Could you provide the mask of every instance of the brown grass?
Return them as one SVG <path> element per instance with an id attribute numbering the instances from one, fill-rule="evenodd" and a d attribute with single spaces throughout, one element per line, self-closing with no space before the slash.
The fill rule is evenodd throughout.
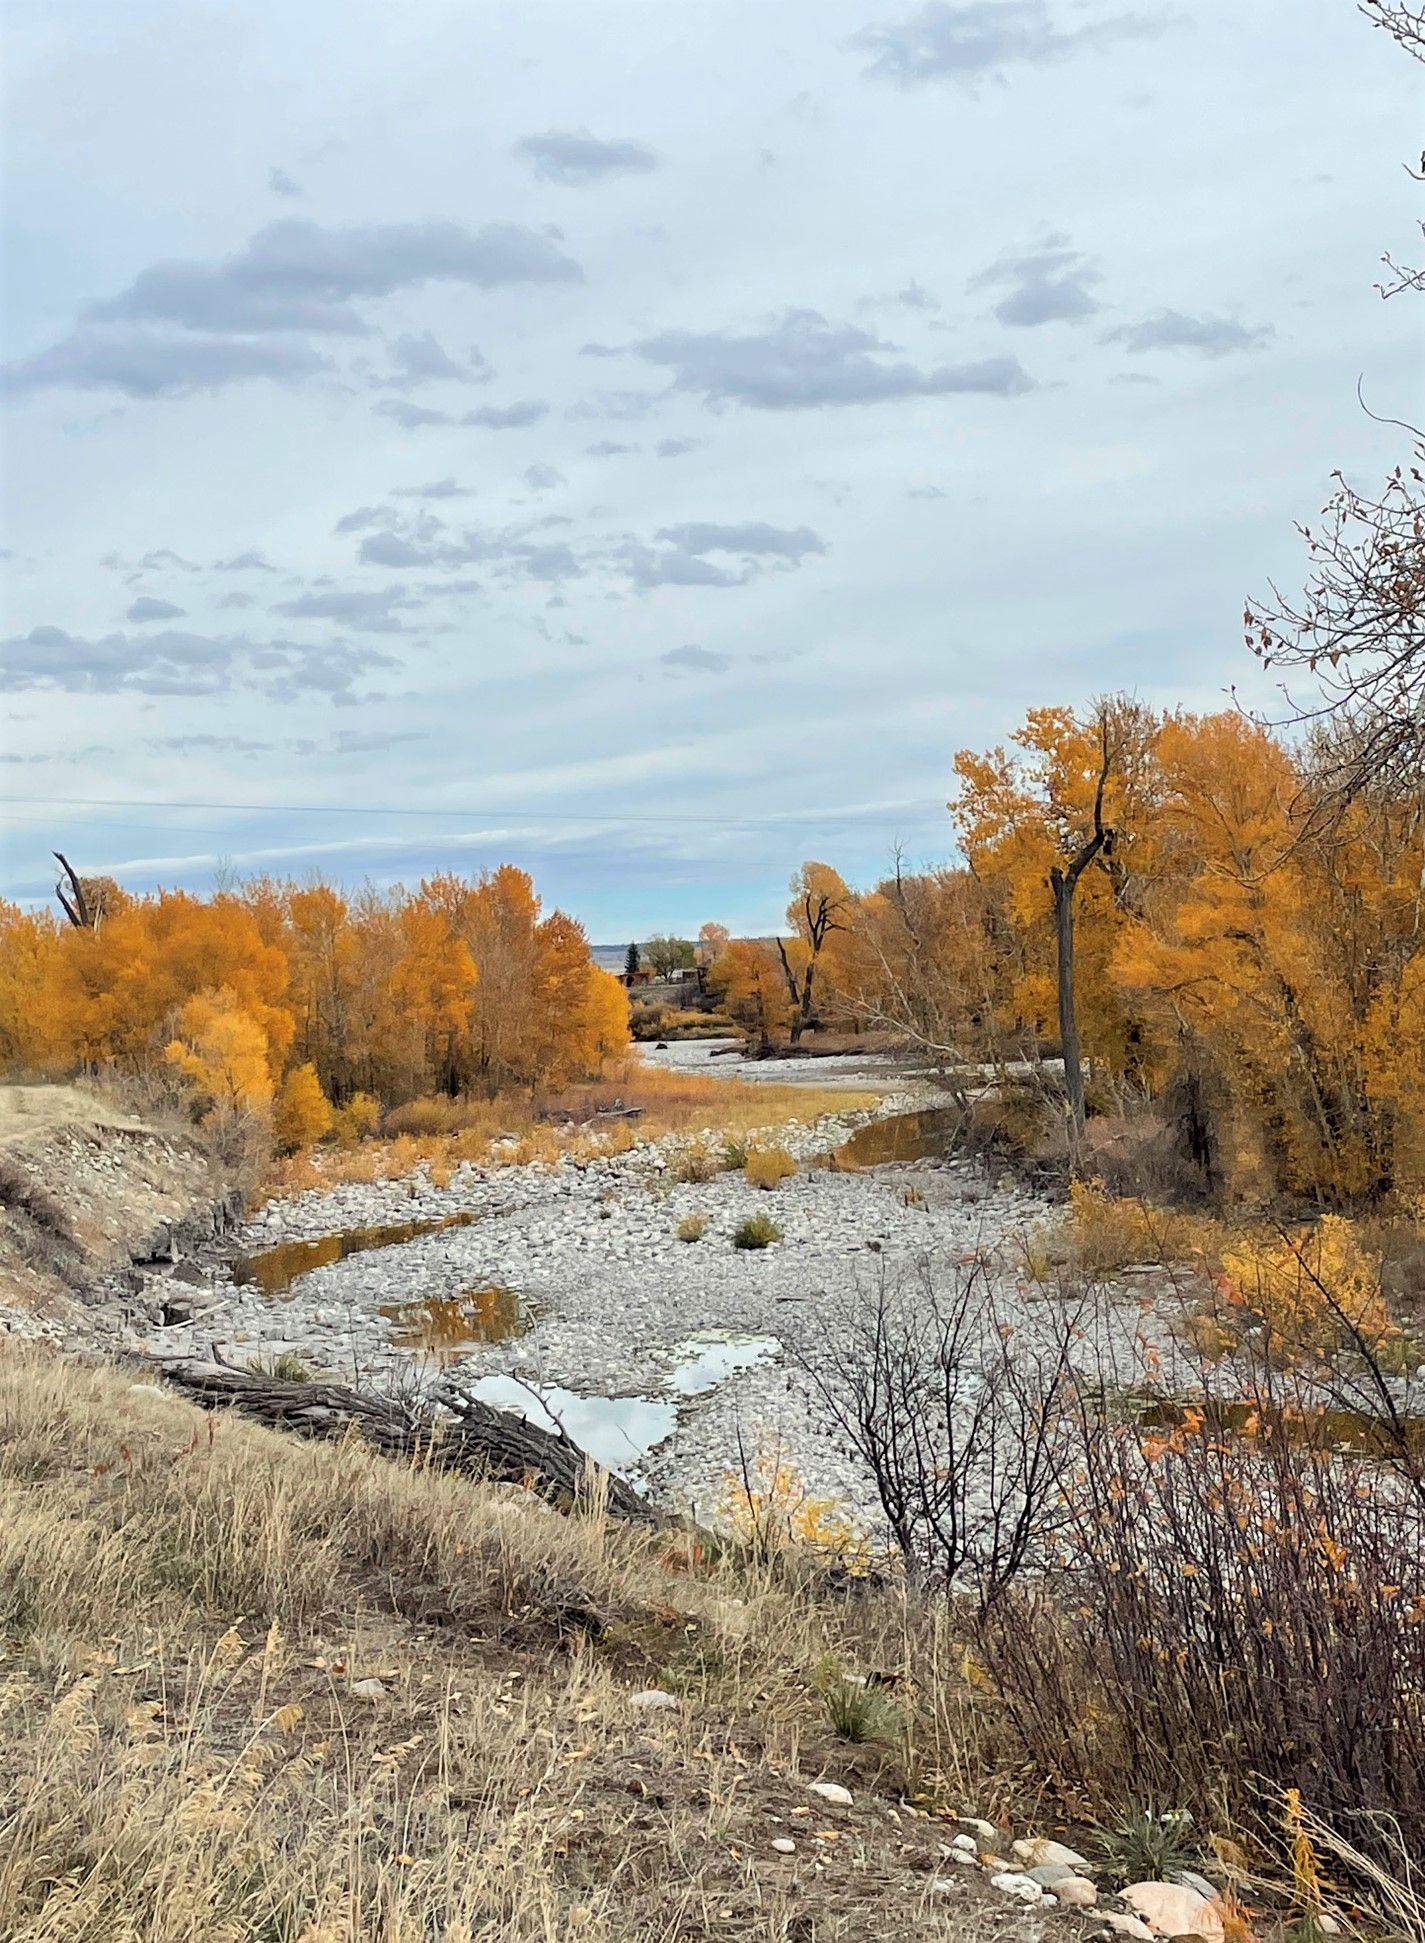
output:
<path id="1" fill-rule="evenodd" d="M 739 1135 L 772 1130 L 796 1119 L 804 1125 L 825 1115 L 861 1112 L 877 1105 L 879 1093 L 834 1087 L 765 1084 L 671 1072 L 632 1059 L 613 1066 L 601 1080 L 542 1097 L 504 1095 L 494 1100 L 430 1098 L 394 1110 L 386 1119 L 387 1134 L 348 1150 L 323 1146 L 274 1164 L 266 1192 L 287 1193 L 345 1182 L 405 1177 L 425 1164 L 439 1186 L 461 1162 L 498 1165 L 621 1152 L 673 1132 Z M 617 1103 L 642 1109 L 637 1119 L 596 1119 Z"/>
<path id="2" fill-rule="evenodd" d="M 28 1942 L 409 1943 L 433 1937 L 453 1943 L 679 1943 L 692 1938 L 846 1941 L 893 1922 L 929 1939 L 1023 1935 L 991 1897 L 932 1898 L 943 1834 L 903 1801 L 904 1750 L 845 1747 L 827 1721 L 814 1670 L 833 1652 L 848 1666 L 880 1669 L 910 1694 L 909 1659 L 954 1661 L 940 1622 L 916 1621 L 896 1592 L 828 1602 L 786 1576 L 701 1554 L 687 1539 L 561 1519 L 517 1492 L 396 1468 L 356 1447 L 301 1444 L 227 1416 L 206 1416 L 113 1370 L 68 1367 L 39 1351 L 0 1350 L 0 1827 L 0 1937 Z M 908 1723 L 910 1760 L 931 1786 L 965 1786 L 966 1703 L 941 1700 Z M 814 1805 L 805 1783 L 826 1773 L 854 1788 L 852 1811 Z M 636 1712 L 628 1693 L 658 1683 L 683 1696 L 677 1711 Z M 770 1838 L 790 1833 L 799 1855 L 776 1856 Z M 365 1678 L 382 1682 L 374 1701 L 352 1691 Z"/>

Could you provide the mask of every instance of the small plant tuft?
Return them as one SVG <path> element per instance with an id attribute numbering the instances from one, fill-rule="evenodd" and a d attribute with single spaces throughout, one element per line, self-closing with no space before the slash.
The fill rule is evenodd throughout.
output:
<path id="1" fill-rule="evenodd" d="M 849 1672 L 833 1654 L 827 1654 L 813 1672 L 813 1682 L 822 1696 L 833 1728 L 842 1739 L 857 1744 L 876 1742 L 894 1743 L 900 1740 L 905 1729 L 900 1711 L 881 1689 L 872 1685 L 862 1676 Z"/>
<path id="2" fill-rule="evenodd" d="M 688 1243 L 696 1243 L 706 1235 L 709 1223 L 706 1216 L 698 1212 L 694 1212 L 683 1217 L 677 1225 L 676 1233 L 679 1240 Z"/>
<path id="3" fill-rule="evenodd" d="M 797 1163 L 790 1153 L 781 1145 L 755 1148 L 748 1152 L 744 1164 L 745 1177 L 750 1185 L 769 1191 L 797 1172 Z"/>
<path id="4" fill-rule="evenodd" d="M 1127 1817 L 1100 1837 L 1100 1848 L 1107 1867 L 1127 1881 L 1173 1881 L 1182 1870 L 1191 1869 L 1199 1859 L 1189 1837 L 1193 1818 L 1185 1809 L 1159 1811 L 1149 1806 Z"/>
<path id="5" fill-rule="evenodd" d="M 761 1250 L 782 1239 L 782 1231 L 766 1214 L 757 1214 L 746 1219 L 738 1226 L 733 1235 L 733 1247 L 742 1250 Z"/>
<path id="6" fill-rule="evenodd" d="M 733 1136 L 726 1141 L 723 1148 L 720 1165 L 723 1172 L 735 1172 L 743 1170 L 746 1166 L 751 1149 L 747 1140 Z"/>

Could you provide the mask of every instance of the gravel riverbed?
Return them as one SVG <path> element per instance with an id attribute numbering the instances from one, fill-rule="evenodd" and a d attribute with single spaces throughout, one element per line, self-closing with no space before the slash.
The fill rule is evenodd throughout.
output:
<path id="1" fill-rule="evenodd" d="M 884 1099 L 878 1111 L 779 1126 L 777 1136 L 803 1166 L 769 1193 L 732 1171 L 681 1181 L 690 1141 L 679 1135 L 585 1162 L 459 1168 L 444 1188 L 424 1177 L 342 1186 L 271 1203 L 236 1238 L 237 1260 L 179 1264 L 102 1305 L 123 1346 L 269 1367 L 293 1357 L 312 1373 L 377 1387 L 422 1387 L 455 1373 L 489 1400 L 539 1416 L 536 1390 L 577 1440 L 667 1501 L 714 1513 L 745 1450 L 786 1457 L 813 1491 L 873 1514 L 870 1481 L 829 1430 L 825 1406 L 800 1366 L 797 1349 L 828 1339 L 880 1277 L 952 1276 L 981 1260 L 1006 1314 L 1031 1321 L 1046 1296 L 1024 1276 L 1023 1238 L 1057 1212 L 1044 1196 L 964 1162 L 935 1158 L 847 1173 L 817 1163 L 870 1119 L 925 1106 L 925 1089 Z M 379 1246 L 380 1233 L 356 1236 L 357 1252 L 309 1267 L 329 1236 L 404 1227 L 410 1237 Z M 734 1230 L 752 1215 L 770 1215 L 782 1238 L 760 1251 L 734 1247 Z M 1138 1331 L 1143 1282 L 1129 1277 L 1117 1292 L 1125 1345 Z M 678 1237 L 689 1216 L 706 1224 L 695 1242 Z"/>

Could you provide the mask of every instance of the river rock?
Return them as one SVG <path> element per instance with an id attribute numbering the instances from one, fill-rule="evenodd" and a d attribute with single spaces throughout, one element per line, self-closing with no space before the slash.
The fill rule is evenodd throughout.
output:
<path id="1" fill-rule="evenodd" d="M 628 1704 L 635 1709 L 652 1711 L 670 1709 L 676 1709 L 680 1703 L 676 1695 L 661 1689 L 646 1689 L 630 1695 Z"/>
<path id="2" fill-rule="evenodd" d="M 1028 1869 L 1054 1865 L 1059 1865 L 1071 1871 L 1085 1870 L 1090 1866 L 1084 1857 L 1065 1845 L 1042 1837 L 1014 1841 L 1011 1854 Z"/>
<path id="3" fill-rule="evenodd" d="M 1031 1906 L 1037 1905 L 1045 1901 L 1045 1893 L 1041 1886 L 1022 1873 L 1005 1872 L 989 1877 L 990 1886 Z"/>
<path id="4" fill-rule="evenodd" d="M 809 1784 L 809 1791 L 817 1795 L 824 1800 L 835 1805 L 849 1807 L 853 1805 L 853 1797 L 850 1791 L 840 1784 L 824 1781 L 819 1781 Z"/>
<path id="5" fill-rule="evenodd" d="M 1222 1943 L 1224 1928 L 1218 1907 L 1192 1889 L 1179 1884 L 1156 1882 L 1140 1882 L 1122 1891 L 1122 1898 L 1138 1916 L 1148 1923 L 1155 1934 L 1169 1938 L 1199 1936 L 1207 1943 Z"/>
<path id="6" fill-rule="evenodd" d="M 1085 1877 L 1071 1875 L 1055 1883 L 1054 1893 L 1062 1904 L 1071 1907 L 1087 1909 L 1096 1906 L 1098 1894 L 1096 1886 Z"/>
<path id="7" fill-rule="evenodd" d="M 1155 1932 L 1136 1916 L 1110 1912 L 1105 1912 L 1100 1919 L 1112 1933 L 1138 1940 L 1138 1943 L 1154 1943 Z"/>
<path id="8" fill-rule="evenodd" d="M 771 1848 L 780 1855 L 793 1855 L 796 1851 L 796 1843 L 792 1838 L 780 1837 L 771 1840 Z"/>
<path id="9" fill-rule="evenodd" d="M 1027 1869 L 1024 1874 L 1042 1888 L 1057 1890 L 1058 1884 L 1066 1880 L 1077 1879 L 1075 1870 L 1063 1864 L 1051 1863 Z"/>

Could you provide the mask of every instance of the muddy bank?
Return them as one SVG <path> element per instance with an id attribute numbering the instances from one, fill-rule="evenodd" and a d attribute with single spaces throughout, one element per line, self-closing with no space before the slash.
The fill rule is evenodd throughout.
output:
<path id="1" fill-rule="evenodd" d="M 171 1263 L 194 1255 L 224 1237 L 241 1219 L 240 1201 L 199 1139 L 179 1128 L 162 1127 L 126 1114 L 76 1086 L 0 1086 L 0 1332 L 57 1335 L 60 1320 L 116 1273 L 159 1260 Z"/>

